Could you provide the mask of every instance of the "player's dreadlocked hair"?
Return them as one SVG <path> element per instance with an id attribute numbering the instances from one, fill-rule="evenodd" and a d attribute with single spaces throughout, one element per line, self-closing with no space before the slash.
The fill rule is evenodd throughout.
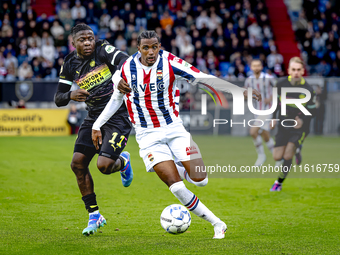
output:
<path id="1" fill-rule="evenodd" d="M 159 44 L 160 40 L 160 38 L 157 33 L 153 30 L 148 30 L 150 31 L 144 31 L 138 36 L 137 41 L 137 45 L 139 46 L 141 42 L 142 39 L 146 39 L 157 38 Z"/>
<path id="2" fill-rule="evenodd" d="M 73 38 L 74 38 L 79 31 L 88 30 L 89 30 L 93 31 L 91 27 L 86 24 L 82 23 L 81 23 L 79 24 L 78 24 L 71 29 L 71 34 Z"/>

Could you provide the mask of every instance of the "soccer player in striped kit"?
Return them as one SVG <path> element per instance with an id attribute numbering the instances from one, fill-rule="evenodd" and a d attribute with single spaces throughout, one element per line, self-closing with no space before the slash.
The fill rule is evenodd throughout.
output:
<path id="1" fill-rule="evenodd" d="M 184 79 L 196 82 L 200 79 L 213 78 L 209 85 L 216 85 L 217 79 L 224 84 L 225 91 L 236 90 L 243 96 L 245 90 L 213 76 L 202 73 L 199 70 L 168 52 L 160 49 L 160 39 L 155 31 L 143 31 L 137 39 L 138 47 L 138 52 L 131 56 L 122 66 L 120 76 L 112 77 L 115 86 L 122 77 L 129 85 L 132 91 L 125 95 L 121 93 L 116 89 L 107 106 L 92 127 L 92 139 L 95 146 L 101 143 L 101 127 L 115 112 L 122 104 L 124 98 L 130 118 L 136 130 L 136 139 L 140 148 L 140 155 L 143 159 L 148 172 L 156 172 L 160 179 L 164 182 L 179 201 L 195 214 L 211 223 L 214 228 L 214 239 L 224 238 L 227 225 L 216 216 L 185 186 L 182 180 L 184 179 L 198 186 L 204 186 L 208 184 L 207 172 L 195 172 L 195 165 L 204 169 L 204 164 L 198 147 L 190 135 L 183 126 L 175 103 L 176 89 L 176 80 Z M 182 163 L 183 167 L 175 165 L 174 157 Z M 259 93 L 255 91 L 256 96 L 260 97 Z"/>
<path id="2" fill-rule="evenodd" d="M 253 104 L 255 109 L 260 110 L 267 110 L 271 108 L 272 102 L 272 88 L 274 85 L 274 77 L 261 71 L 264 69 L 262 63 L 259 59 L 254 59 L 251 63 L 251 69 L 254 73 L 248 77 L 245 82 L 245 88 L 250 88 L 255 89 L 260 92 L 263 99 L 262 101 L 257 101 L 253 100 Z M 260 121 L 256 121 L 250 129 L 250 135 L 252 136 L 253 140 L 258 156 L 254 166 L 259 166 L 263 164 L 266 160 L 266 156 L 264 150 L 263 143 L 263 139 L 271 153 L 273 153 L 274 145 L 274 141 L 270 135 L 270 121 L 266 121 L 266 119 L 272 119 L 272 114 L 264 116 L 258 115 L 254 115 L 254 119 L 258 119 Z"/>

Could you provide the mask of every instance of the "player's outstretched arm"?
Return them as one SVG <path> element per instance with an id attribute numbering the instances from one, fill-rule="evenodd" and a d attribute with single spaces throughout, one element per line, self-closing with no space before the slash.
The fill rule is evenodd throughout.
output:
<path id="1" fill-rule="evenodd" d="M 247 97 L 247 90 L 222 79 L 216 77 L 212 75 L 206 74 L 200 71 L 183 60 L 176 57 L 173 57 L 170 55 L 169 59 L 176 78 L 182 79 L 189 80 L 192 85 L 197 85 L 201 84 L 210 86 L 217 90 L 233 94 L 233 96 L 240 97 Z M 253 89 L 253 98 L 258 99 L 256 100 L 261 100 L 261 94 L 257 91 Z"/>

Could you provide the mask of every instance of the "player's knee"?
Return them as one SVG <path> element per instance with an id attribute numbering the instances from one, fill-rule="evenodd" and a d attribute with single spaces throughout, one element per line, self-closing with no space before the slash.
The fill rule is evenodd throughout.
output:
<path id="1" fill-rule="evenodd" d="M 98 160 L 97 165 L 97 167 L 101 173 L 108 175 L 112 173 L 112 169 L 115 163 L 115 161 L 111 161 L 110 163 L 106 162 L 101 162 L 103 161 Z"/>
<path id="2" fill-rule="evenodd" d="M 282 155 L 276 154 L 274 154 L 273 157 L 274 160 L 277 161 L 282 160 Z"/>
<path id="3" fill-rule="evenodd" d="M 75 174 L 82 172 L 83 169 L 86 169 L 86 165 L 85 167 L 84 164 L 82 162 L 72 161 L 70 167 L 71 165 L 71 168 Z"/>
<path id="4" fill-rule="evenodd" d="M 206 178 L 195 178 L 191 180 L 193 180 L 195 185 L 199 187 L 203 187 L 207 185 L 208 183 L 208 177 L 204 177 Z"/>

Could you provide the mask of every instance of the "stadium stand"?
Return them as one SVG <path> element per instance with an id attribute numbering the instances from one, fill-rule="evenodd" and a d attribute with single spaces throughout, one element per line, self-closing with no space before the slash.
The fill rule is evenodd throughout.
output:
<path id="1" fill-rule="evenodd" d="M 132 54 L 137 50 L 136 39 L 139 32 L 146 29 L 155 29 L 160 36 L 163 47 L 169 50 L 205 72 L 229 79 L 244 79 L 250 72 L 249 63 L 254 58 L 259 58 L 263 61 L 266 71 L 276 76 L 284 76 L 289 58 L 300 54 L 295 38 L 301 51 L 307 62 L 309 74 L 315 74 L 329 76 L 339 76 L 340 53 L 339 48 L 338 16 L 336 10 L 328 1 L 305 0 L 301 7 L 292 7 L 294 1 L 288 1 L 288 12 L 292 19 L 295 37 L 284 1 L 280 0 L 241 0 L 221 1 L 196 0 L 106 1 L 73 1 L 33 0 L 31 1 L 2 1 L 0 12 L 0 80 L 27 79 L 56 79 L 63 57 L 74 49 L 71 44 L 70 30 L 75 24 L 83 22 L 90 25 L 98 39 L 105 39 L 126 53 Z"/>

